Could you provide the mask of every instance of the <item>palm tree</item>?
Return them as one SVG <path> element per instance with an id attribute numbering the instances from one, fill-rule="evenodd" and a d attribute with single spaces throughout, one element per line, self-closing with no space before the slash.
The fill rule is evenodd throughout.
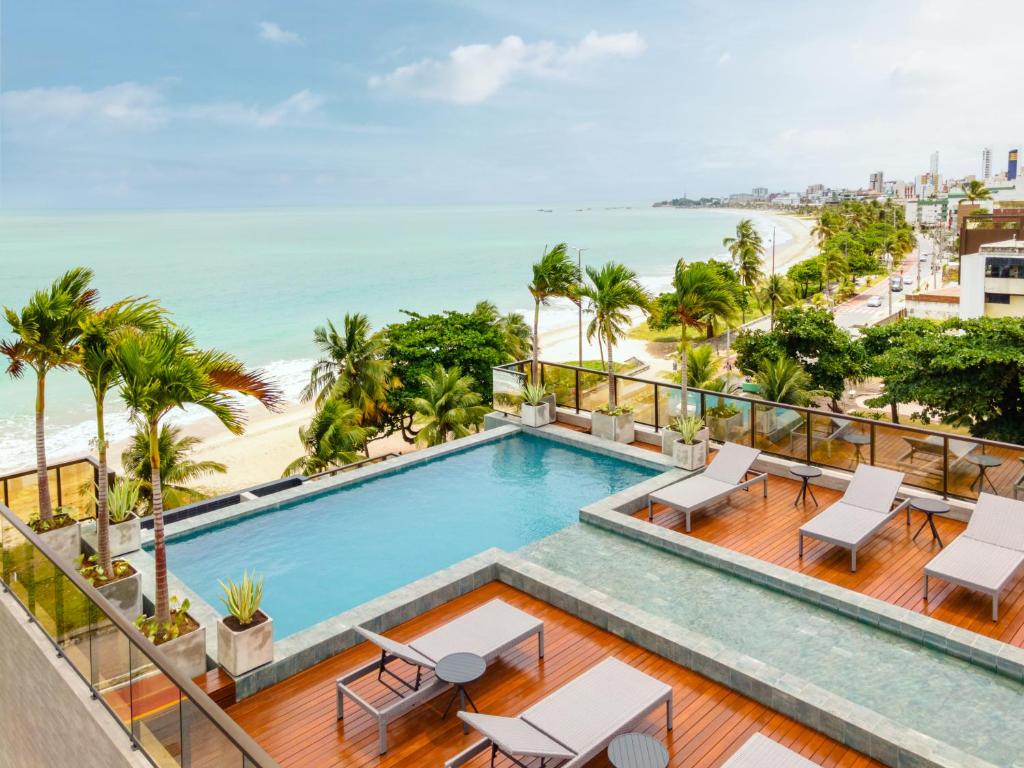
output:
<path id="1" fill-rule="evenodd" d="M 965 202 L 974 202 L 982 200 L 987 200 L 991 199 L 991 190 L 987 188 L 983 181 L 976 180 L 972 180 L 962 185 L 962 189 L 965 195 Z"/>
<path id="2" fill-rule="evenodd" d="M 309 425 L 299 429 L 299 436 L 306 453 L 289 464 L 284 472 L 284 476 L 300 473 L 312 474 L 361 460 L 364 456 L 357 451 L 365 444 L 368 430 L 360 425 L 361 412 L 342 398 L 329 398 L 314 415 Z"/>
<path id="3" fill-rule="evenodd" d="M 192 403 L 206 409 L 233 433 L 240 434 L 244 429 L 245 416 L 242 406 L 232 393 L 252 396 L 269 408 L 277 407 L 281 396 L 277 387 L 257 372 L 248 371 L 235 357 L 221 351 L 199 349 L 189 331 L 167 324 L 145 334 L 127 336 L 116 348 L 116 359 L 121 379 L 122 396 L 132 415 L 145 424 L 149 435 L 150 478 L 153 518 L 155 575 L 155 620 L 158 626 L 167 626 L 171 620 L 167 578 L 166 550 L 164 537 L 160 442 L 160 421 L 172 410 Z"/>
<path id="4" fill-rule="evenodd" d="M 482 397 L 472 390 L 473 380 L 471 376 L 463 376 L 459 367 L 447 369 L 437 363 L 433 371 L 420 377 L 423 388 L 423 396 L 415 398 L 412 403 L 418 426 L 417 441 L 422 445 L 430 446 L 439 445 L 447 441 L 449 434 L 454 438 L 464 437 L 470 433 L 470 428 L 479 424 L 489 409 L 481 403 Z"/>
<path id="5" fill-rule="evenodd" d="M 95 289 L 88 287 L 94 275 L 90 269 L 79 267 L 67 272 L 51 284 L 48 290 L 37 291 L 19 313 L 8 307 L 4 308 L 5 317 L 17 339 L 12 341 L 0 340 L 0 352 L 8 358 L 8 374 L 15 378 L 22 376 L 26 368 L 31 368 L 36 376 L 35 425 L 36 461 L 39 515 L 40 520 L 49 520 L 54 516 L 50 492 L 45 445 L 45 387 L 47 374 L 52 370 L 73 368 L 77 361 L 76 343 L 81 331 L 80 321 L 91 311 L 97 297 Z"/>
<path id="6" fill-rule="evenodd" d="M 842 252 L 837 248 L 827 248 L 822 250 L 820 255 L 821 263 L 821 272 L 826 294 L 831 295 L 830 285 L 833 281 L 837 281 L 848 273 L 848 264 Z"/>
<path id="7" fill-rule="evenodd" d="M 705 389 L 717 378 L 722 362 L 714 356 L 714 348 L 710 345 L 706 344 L 684 350 L 686 354 L 686 363 L 685 367 L 688 387 Z"/>
<path id="8" fill-rule="evenodd" d="M 749 219 L 743 219 L 736 225 L 736 237 L 725 237 L 722 244 L 728 248 L 732 257 L 733 265 L 739 277 L 741 285 L 749 291 L 759 283 L 764 275 L 762 264 L 764 249 L 762 238 L 755 228 L 753 222 Z M 745 323 L 745 307 L 741 307 L 741 322 Z"/>
<path id="9" fill-rule="evenodd" d="M 687 331 L 692 328 L 698 328 L 713 324 L 718 319 L 729 321 L 735 316 L 737 310 L 735 293 L 722 274 L 709 263 L 699 261 L 687 266 L 681 259 L 677 264 L 673 280 L 673 288 L 669 308 L 681 326 L 680 344 L 684 349 L 688 348 Z M 681 355 L 681 376 L 683 415 L 687 415 L 688 355 Z"/>
<path id="10" fill-rule="evenodd" d="M 531 377 L 534 382 L 539 381 L 539 326 L 540 306 L 548 304 L 551 298 L 568 298 L 579 301 L 577 294 L 581 277 L 579 268 L 567 254 L 567 244 L 563 242 L 545 251 L 540 260 L 532 266 L 532 282 L 527 286 L 535 302 L 534 311 L 532 342 L 532 356 Z"/>
<path id="11" fill-rule="evenodd" d="M 109 545 L 107 442 L 105 437 L 104 406 L 107 394 L 120 383 L 113 349 L 126 334 L 144 332 L 152 329 L 163 320 L 163 312 L 155 302 L 143 302 L 136 299 L 127 299 L 86 315 L 81 321 L 77 348 L 78 370 L 88 384 L 93 395 L 96 419 L 98 468 L 97 499 L 97 560 L 104 573 L 113 573 Z"/>
<path id="12" fill-rule="evenodd" d="M 770 330 L 774 330 L 774 325 L 776 309 L 792 304 L 796 299 L 792 284 L 786 277 L 780 274 L 772 274 L 762 282 L 759 299 L 762 305 L 766 304 L 770 306 Z"/>
<path id="13" fill-rule="evenodd" d="M 474 313 L 484 316 L 499 330 L 502 335 L 506 352 L 510 361 L 522 360 L 530 355 L 532 339 L 532 333 L 530 327 L 522 316 L 517 312 L 510 312 L 501 316 L 496 305 L 488 301 L 480 301 L 474 308 Z"/>
<path id="14" fill-rule="evenodd" d="M 819 244 L 819 246 L 829 239 L 837 235 L 842 228 L 843 222 L 842 216 L 836 215 L 829 211 L 823 210 L 819 215 L 816 224 L 811 230 L 811 234 L 816 236 Z"/>
<path id="15" fill-rule="evenodd" d="M 310 381 L 301 394 L 302 401 L 315 400 L 318 409 L 329 397 L 337 396 L 345 399 L 361 412 L 361 424 L 377 425 L 383 414 L 388 389 L 395 385 L 391 373 L 391 363 L 384 355 L 385 342 L 381 334 L 373 334 L 368 317 L 362 313 L 350 314 L 345 313 L 340 333 L 331 320 L 314 330 L 314 342 L 323 354 L 310 371 Z"/>
<path id="16" fill-rule="evenodd" d="M 812 389 L 812 378 L 796 360 L 780 355 L 777 359 L 764 359 L 752 379 L 759 385 L 761 397 L 767 401 L 800 406 L 807 406 L 812 398 L 827 394 L 820 390 Z"/>
<path id="17" fill-rule="evenodd" d="M 168 509 L 192 503 L 209 496 L 191 485 L 194 481 L 211 474 L 223 474 L 227 472 L 227 465 L 214 461 L 193 461 L 190 453 L 202 442 L 198 437 L 183 435 L 179 427 L 168 424 L 162 424 L 158 438 L 158 448 L 160 463 L 161 490 L 164 508 Z M 139 482 L 140 497 L 152 503 L 151 485 L 152 471 L 148 428 L 141 424 L 120 456 L 125 475 Z"/>
<path id="18" fill-rule="evenodd" d="M 589 265 L 585 270 L 590 281 L 579 288 L 580 296 L 587 299 L 589 303 L 588 311 L 594 314 L 592 325 L 594 333 L 603 338 L 606 351 L 606 363 L 608 375 L 608 409 L 613 409 L 617 403 L 613 353 L 614 343 L 624 337 L 631 322 L 630 311 L 639 310 L 645 314 L 649 313 L 651 297 L 638 281 L 636 273 L 624 265 L 609 261 L 599 270 Z"/>

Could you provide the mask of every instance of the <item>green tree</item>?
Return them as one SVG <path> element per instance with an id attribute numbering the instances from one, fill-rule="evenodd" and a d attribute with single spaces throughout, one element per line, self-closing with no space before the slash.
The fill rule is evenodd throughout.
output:
<path id="1" fill-rule="evenodd" d="M 567 253 L 567 244 L 563 242 L 544 252 L 539 262 L 535 263 L 532 268 L 532 282 L 527 286 L 534 301 L 534 310 L 532 344 L 532 381 L 539 381 L 539 319 L 541 306 L 549 303 L 550 299 L 560 297 L 578 300 L 577 292 L 581 278 L 580 270 Z"/>
<path id="2" fill-rule="evenodd" d="M 800 294 L 802 298 L 807 298 L 813 285 L 821 289 L 822 281 L 821 260 L 819 256 L 793 264 L 787 271 L 787 276 L 791 282 L 800 287 Z"/>
<path id="3" fill-rule="evenodd" d="M 769 401 L 791 405 L 804 406 L 810 404 L 813 397 L 823 394 L 821 391 L 815 390 L 810 376 L 797 361 L 784 355 L 780 355 L 773 359 L 762 359 L 753 377 L 754 382 L 759 386 L 760 396 Z"/>
<path id="4" fill-rule="evenodd" d="M 770 309 L 770 328 L 774 330 L 776 310 L 781 307 L 786 307 L 796 301 L 796 296 L 791 283 L 785 276 L 776 273 L 767 277 L 760 286 L 759 299 L 762 305 L 768 305 Z"/>
<path id="5" fill-rule="evenodd" d="M 109 545 L 108 470 L 104 409 L 106 397 L 120 382 L 114 349 L 126 334 L 139 333 L 151 330 L 163 321 L 163 312 L 155 302 L 128 299 L 85 315 L 81 320 L 76 355 L 78 362 L 77 369 L 86 381 L 93 396 L 96 422 L 98 471 L 97 492 L 97 564 L 108 574 L 113 572 Z"/>
<path id="6" fill-rule="evenodd" d="M 160 471 L 162 498 L 164 509 L 170 509 L 207 498 L 208 494 L 193 486 L 197 480 L 212 474 L 225 474 L 228 466 L 220 462 L 212 461 L 196 461 L 191 458 L 192 451 L 202 443 L 199 438 L 182 434 L 181 428 L 168 424 L 162 424 L 158 437 L 158 453 L 160 457 Z M 139 426 L 120 456 L 125 475 L 139 483 L 139 495 L 152 507 L 152 470 L 149 432 L 147 427 Z"/>
<path id="7" fill-rule="evenodd" d="M 369 430 L 361 425 L 362 412 L 342 398 L 332 397 L 325 401 L 313 416 L 309 424 L 298 431 L 305 454 L 291 462 L 284 471 L 284 476 L 300 473 L 310 475 L 360 460 L 365 457 L 359 453 L 360 448 L 366 444 Z"/>
<path id="8" fill-rule="evenodd" d="M 821 273 L 826 293 L 832 295 L 831 283 L 839 281 L 848 274 L 848 264 L 841 250 L 828 244 L 820 254 Z"/>
<path id="9" fill-rule="evenodd" d="M 153 331 L 127 337 L 116 347 L 116 358 L 120 376 L 122 396 L 132 415 L 145 425 L 149 436 L 150 486 L 154 524 L 155 600 L 155 620 L 160 627 L 170 623 L 165 540 L 164 536 L 160 441 L 160 422 L 172 410 L 193 404 L 208 411 L 234 434 L 244 432 L 244 410 L 231 395 L 237 393 L 254 397 L 268 407 L 275 407 L 280 401 L 280 391 L 259 373 L 246 370 L 237 359 L 224 352 L 199 349 L 189 331 L 167 325 Z"/>
<path id="10" fill-rule="evenodd" d="M 971 180 L 962 185 L 962 189 L 965 195 L 965 201 L 973 203 L 982 200 L 987 200 L 991 199 L 991 190 L 987 188 L 983 181 L 975 180 Z"/>
<path id="11" fill-rule="evenodd" d="M 8 358 L 8 374 L 15 378 L 21 377 L 27 367 L 36 374 L 35 420 L 36 464 L 39 516 L 42 521 L 54 517 L 50 492 L 45 445 L 46 376 L 53 370 L 73 368 L 77 363 L 77 342 L 81 332 L 81 322 L 92 309 L 97 298 L 96 291 L 89 287 L 94 272 L 85 268 L 76 268 L 67 272 L 51 284 L 48 290 L 36 291 L 19 313 L 5 306 L 5 317 L 17 339 L 0 341 L 0 352 Z"/>
<path id="12" fill-rule="evenodd" d="M 456 439 L 468 435 L 471 427 L 479 426 L 488 410 L 483 404 L 481 396 L 472 389 L 473 381 L 470 376 L 464 376 L 457 366 L 447 370 L 438 363 L 431 373 L 420 376 L 423 395 L 414 399 L 413 408 L 416 415 L 417 442 L 428 447 L 447 442 L 449 435 Z"/>
<path id="13" fill-rule="evenodd" d="M 707 344 L 695 347 L 690 347 L 685 349 L 686 362 L 685 366 L 687 386 L 700 389 L 707 389 L 717 379 L 721 366 L 721 361 L 714 354 L 714 350 L 711 345 Z M 677 355 L 681 363 L 683 355 Z"/>
<path id="14" fill-rule="evenodd" d="M 607 351 L 608 391 L 608 408 L 616 407 L 617 397 L 613 356 L 614 344 L 625 336 L 630 324 L 630 311 L 639 310 L 645 314 L 650 312 L 651 297 L 640 284 L 634 271 L 621 264 L 609 262 L 599 269 L 588 266 L 586 270 L 588 281 L 579 290 L 580 296 L 589 302 L 588 311 L 594 315 L 592 325 L 597 335 L 603 339 Z"/>
<path id="15" fill-rule="evenodd" d="M 727 237 L 723 239 L 723 245 L 729 249 L 733 262 L 733 266 L 745 291 L 749 294 L 764 277 L 763 264 L 764 247 L 762 239 L 750 219 L 743 219 L 736 225 L 736 233 L 734 237 Z M 745 305 L 741 305 L 741 322 L 745 323 Z"/>
<path id="16" fill-rule="evenodd" d="M 480 301 L 474 308 L 473 312 L 488 318 L 502 334 L 509 362 L 523 360 L 531 355 L 532 343 L 532 332 L 522 315 L 516 312 L 511 312 L 501 315 L 494 303 L 487 301 Z"/>

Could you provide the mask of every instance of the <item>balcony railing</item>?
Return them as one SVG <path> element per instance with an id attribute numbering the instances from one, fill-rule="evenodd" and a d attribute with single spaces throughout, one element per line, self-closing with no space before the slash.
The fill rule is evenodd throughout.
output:
<path id="1" fill-rule="evenodd" d="M 5 592 L 10 592 L 67 662 L 125 732 L 132 745 L 142 751 L 154 766 L 184 768 L 207 766 L 247 768 L 278 768 L 276 763 L 190 679 L 176 672 L 158 646 L 154 646 L 70 565 L 59 560 L 29 527 L 6 506 L 0 506 L 0 574 Z M 60 711 L 53 713 L 55 723 L 63 722 Z M 88 753 L 89 743 L 80 744 L 83 755 Z"/>
<path id="2" fill-rule="evenodd" d="M 1011 498 L 1024 498 L 1024 446 L 817 409 L 774 403 L 743 394 L 730 394 L 688 387 L 688 413 L 703 416 L 715 440 L 736 442 L 754 446 L 767 454 L 816 465 L 851 471 L 861 462 L 904 472 L 907 484 L 950 497 L 974 500 L 982 490 Z M 560 407 L 587 414 L 608 400 L 608 372 L 559 363 L 541 362 L 540 377 Z M 680 385 L 628 375 L 615 375 L 619 404 L 632 407 L 636 423 L 660 430 L 683 411 Z M 531 375 L 529 361 L 519 361 L 495 368 L 506 381 L 506 392 L 494 396 L 494 409 L 507 414 L 518 415 L 518 403 L 514 394 L 508 391 L 513 374 L 525 382 Z"/>
<path id="3" fill-rule="evenodd" d="M 87 519 L 95 516 L 95 498 L 94 491 L 99 479 L 99 468 L 97 462 L 90 456 L 51 465 L 48 469 L 51 496 L 56 506 L 69 508 L 74 519 Z M 27 521 L 38 514 L 38 490 L 36 469 L 28 469 L 0 477 L 0 501 L 7 507 L 17 513 L 22 520 Z M 108 473 L 110 480 L 114 477 L 113 473 Z"/>

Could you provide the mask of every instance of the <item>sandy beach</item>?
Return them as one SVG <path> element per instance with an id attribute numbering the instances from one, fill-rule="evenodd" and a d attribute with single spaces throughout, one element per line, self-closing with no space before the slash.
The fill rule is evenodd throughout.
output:
<path id="1" fill-rule="evenodd" d="M 186 433 L 200 438 L 203 442 L 193 453 L 193 460 L 215 460 L 227 465 L 228 473 L 208 476 L 195 485 L 212 494 L 220 494 L 248 487 L 280 477 L 285 467 L 302 453 L 298 435 L 299 428 L 308 423 L 313 411 L 312 405 L 293 403 L 277 414 L 256 408 L 250 412 L 247 430 L 242 436 L 234 436 L 210 418 L 188 424 L 183 428 Z M 783 271 L 794 263 L 814 255 L 815 248 L 809 229 L 814 225 L 810 220 L 770 213 L 772 221 L 789 233 L 789 239 L 777 247 L 775 255 L 775 271 Z M 557 361 L 576 360 L 578 337 L 576 324 L 542 333 L 541 352 L 545 360 Z M 634 356 L 649 364 L 653 372 L 671 367 L 662 346 L 627 337 L 615 350 L 616 360 L 624 360 Z M 416 449 L 397 434 L 371 443 L 371 457 L 389 453 L 405 453 Z M 111 445 L 110 455 L 116 470 L 123 443 Z M 599 357 L 596 347 L 584 343 L 584 355 L 586 359 Z M 766 255 L 766 271 L 770 269 L 771 252 Z"/>

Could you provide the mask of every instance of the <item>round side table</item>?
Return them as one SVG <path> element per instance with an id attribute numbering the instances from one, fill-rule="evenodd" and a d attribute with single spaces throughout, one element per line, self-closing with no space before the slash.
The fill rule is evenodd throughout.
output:
<path id="1" fill-rule="evenodd" d="M 809 480 L 821 476 L 823 471 L 820 468 L 807 465 L 798 465 L 790 468 L 790 473 L 796 477 L 801 478 L 801 487 L 793 503 L 794 507 L 798 506 L 802 500 L 805 504 L 808 492 L 817 508 L 819 505 L 813 491 L 809 486 Z"/>
<path id="2" fill-rule="evenodd" d="M 663 744 L 656 739 L 646 734 L 636 733 L 627 733 L 615 737 L 608 746 L 608 757 L 611 764 L 615 768 L 667 768 L 669 761 L 669 755 Z"/>
<path id="3" fill-rule="evenodd" d="M 855 447 L 856 453 L 856 464 L 860 464 L 864 460 L 862 452 L 863 447 L 871 443 L 871 437 L 863 432 L 857 431 L 850 431 L 843 435 L 841 439 Z"/>
<path id="4" fill-rule="evenodd" d="M 977 486 L 979 494 L 985 490 L 986 481 L 994 494 L 996 489 L 987 474 L 987 470 L 1000 466 L 1003 461 L 997 457 L 990 454 L 970 453 L 964 456 L 964 460 L 978 467 L 978 476 L 970 486 L 972 490 Z"/>
<path id="5" fill-rule="evenodd" d="M 912 540 L 916 540 L 921 531 L 928 525 L 933 536 L 933 540 L 938 542 L 940 549 L 944 546 L 937 529 L 934 523 L 933 516 L 937 514 L 941 515 L 948 514 L 950 510 L 949 504 L 944 501 L 938 499 L 922 498 L 912 498 L 909 503 L 910 509 L 924 513 L 927 517 L 926 521 L 922 524 L 914 535 Z"/>
<path id="6" fill-rule="evenodd" d="M 445 719 L 454 701 L 459 698 L 459 710 L 465 710 L 467 701 L 474 711 L 479 711 L 464 686 L 482 677 L 486 669 L 486 663 L 484 659 L 476 654 L 465 652 L 460 652 L 447 655 L 439 660 L 435 668 L 435 674 L 439 680 L 453 685 L 456 689 L 449 700 L 442 715 L 442 719 Z M 463 732 L 468 734 L 468 724 L 463 723 Z"/>

